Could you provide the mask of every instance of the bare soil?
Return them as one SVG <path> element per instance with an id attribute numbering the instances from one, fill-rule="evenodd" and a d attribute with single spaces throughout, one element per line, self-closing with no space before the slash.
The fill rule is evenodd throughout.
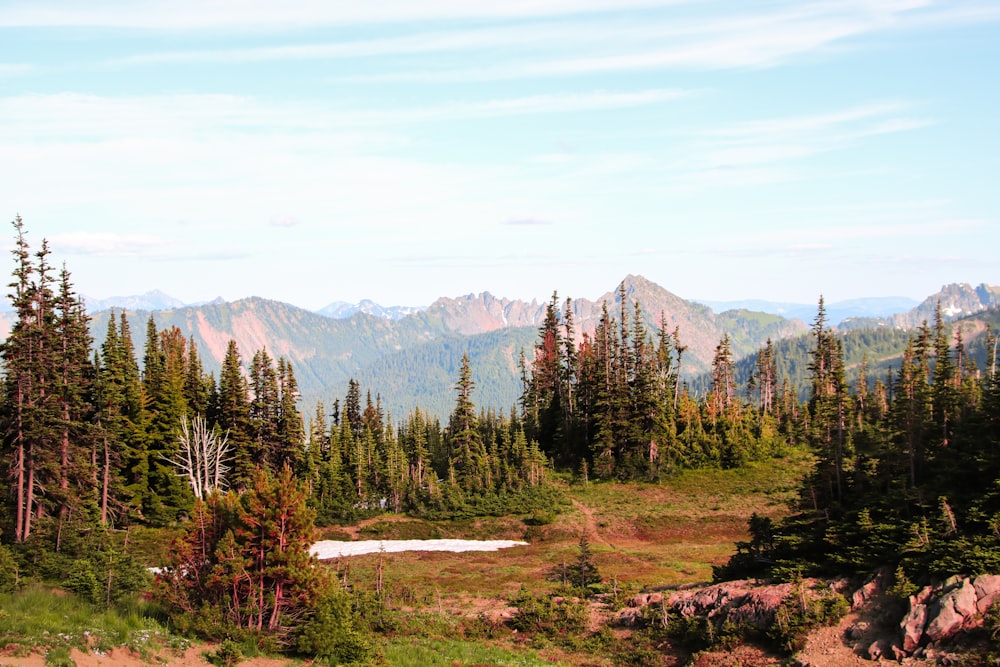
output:
<path id="1" fill-rule="evenodd" d="M 200 644 L 191 647 L 182 653 L 177 651 L 166 649 L 146 659 L 136 653 L 125 648 L 119 648 L 105 654 L 100 654 L 73 649 L 70 653 L 70 657 L 78 667 L 160 667 L 173 666 L 196 667 L 212 667 L 211 663 L 204 659 L 203 653 L 214 650 L 214 645 Z M 34 653 L 24 656 L 4 655 L 0 649 L 0 667 L 46 667 L 46 659 L 44 654 Z M 294 662 L 284 658 L 257 657 L 240 662 L 241 667 L 286 667 Z"/>

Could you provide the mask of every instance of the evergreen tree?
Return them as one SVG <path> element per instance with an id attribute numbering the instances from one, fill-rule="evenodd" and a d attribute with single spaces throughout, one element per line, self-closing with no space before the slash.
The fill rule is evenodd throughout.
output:
<path id="1" fill-rule="evenodd" d="M 31 536 L 34 521 L 51 515 L 54 503 L 50 492 L 60 488 L 57 453 L 52 444 L 60 441 L 62 408 L 59 398 L 58 355 L 60 344 L 56 323 L 56 309 L 51 270 L 47 260 L 49 252 L 45 241 L 32 259 L 20 216 L 13 221 L 16 234 L 14 254 L 15 268 L 10 297 L 17 318 L 2 349 L 4 368 L 4 438 L 12 490 L 14 524 L 13 536 L 14 542 L 24 542 Z"/>
<path id="2" fill-rule="evenodd" d="M 231 481 L 233 488 L 244 488 L 252 481 L 254 468 L 261 462 L 261 451 L 252 431 L 248 384 L 243 372 L 239 351 L 235 341 L 230 340 L 221 366 L 217 403 L 213 411 L 214 424 L 227 435 L 234 457 Z"/>
<path id="3" fill-rule="evenodd" d="M 97 506 L 96 460 L 97 454 L 92 421 L 94 368 L 90 356 L 92 341 L 88 328 L 89 321 L 82 301 L 74 292 L 69 279 L 69 273 L 64 266 L 60 276 L 59 290 L 55 304 L 56 312 L 55 324 L 59 345 L 56 356 L 58 360 L 57 388 L 60 412 L 57 478 L 59 487 L 50 489 L 60 527 L 69 520 L 74 512 L 93 513 Z M 55 547 L 59 550 L 59 537 Z"/>
<path id="4" fill-rule="evenodd" d="M 291 362 L 282 357 L 278 362 L 278 387 L 279 391 L 277 420 L 275 427 L 275 439 L 273 447 L 267 458 L 273 468 L 279 470 L 286 467 L 296 470 L 302 466 L 305 440 L 303 421 L 297 407 L 299 393 Z"/>
<path id="5" fill-rule="evenodd" d="M 477 417 L 471 395 L 475 385 L 471 378 L 471 371 L 467 354 L 463 354 L 458 382 L 456 384 L 456 403 L 449 422 L 451 460 L 451 464 L 455 471 L 455 478 L 458 485 L 466 492 L 481 491 L 488 486 L 486 472 L 488 468 L 485 449 L 481 438 L 477 430 Z"/>

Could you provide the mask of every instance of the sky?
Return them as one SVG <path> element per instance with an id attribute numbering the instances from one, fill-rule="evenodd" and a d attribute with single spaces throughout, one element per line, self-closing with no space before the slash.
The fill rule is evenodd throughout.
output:
<path id="1" fill-rule="evenodd" d="M 926 297 L 948 282 L 1000 284 L 1000 3 L 995 0 L 504 0 L 149 0 L 0 0 L 0 216 L 21 215 L 33 248 L 47 238 L 54 262 L 65 263 L 79 292 L 98 299 L 161 290 L 185 302 L 260 296 L 311 308 L 368 298 L 384 305 L 426 305 L 439 297 L 484 292 L 507 298 L 597 298 L 630 274 L 640 274 L 686 299 L 759 299 L 808 303 L 872 296 Z M 12 248 L 13 228 L 0 245 Z"/>

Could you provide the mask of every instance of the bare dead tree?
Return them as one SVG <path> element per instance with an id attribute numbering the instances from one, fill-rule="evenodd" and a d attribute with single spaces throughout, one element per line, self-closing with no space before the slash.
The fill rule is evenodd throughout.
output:
<path id="1" fill-rule="evenodd" d="M 187 479 L 196 498 L 202 499 L 211 491 L 224 489 L 227 485 L 225 477 L 230 468 L 225 462 L 229 454 L 228 431 L 221 436 L 215 428 L 209 430 L 205 418 L 196 416 L 190 423 L 186 416 L 182 416 L 177 439 L 180 449 L 174 458 L 168 459 L 178 470 L 178 474 Z"/>

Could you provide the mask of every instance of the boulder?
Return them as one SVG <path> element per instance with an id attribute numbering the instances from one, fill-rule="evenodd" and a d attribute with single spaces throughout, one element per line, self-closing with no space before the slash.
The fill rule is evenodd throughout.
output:
<path id="1" fill-rule="evenodd" d="M 927 606 L 919 602 L 917 596 L 910 596 L 910 608 L 908 612 L 904 617 L 900 624 L 903 636 L 903 642 L 902 649 L 908 653 L 912 653 L 919 645 L 923 636 L 928 614 Z"/>
<path id="2" fill-rule="evenodd" d="M 976 592 L 977 600 L 976 605 L 978 614 L 985 614 L 988 610 L 1000 596 L 1000 575 L 983 575 L 976 578 L 973 582 L 973 586 Z"/>
<path id="3" fill-rule="evenodd" d="M 884 652 L 880 639 L 875 641 L 868 647 L 867 654 L 870 660 L 879 660 L 882 656 Z"/>
<path id="4" fill-rule="evenodd" d="M 933 607 L 930 620 L 927 624 L 925 633 L 930 641 L 935 642 L 951 638 L 961 630 L 965 624 L 973 621 L 976 611 L 976 590 L 968 579 L 963 579 L 958 582 L 946 586 L 946 592 Z"/>
<path id="5" fill-rule="evenodd" d="M 640 625 L 644 614 L 640 608 L 632 607 L 626 607 L 617 613 L 615 620 L 616 624 L 623 627 L 634 627 Z"/>

